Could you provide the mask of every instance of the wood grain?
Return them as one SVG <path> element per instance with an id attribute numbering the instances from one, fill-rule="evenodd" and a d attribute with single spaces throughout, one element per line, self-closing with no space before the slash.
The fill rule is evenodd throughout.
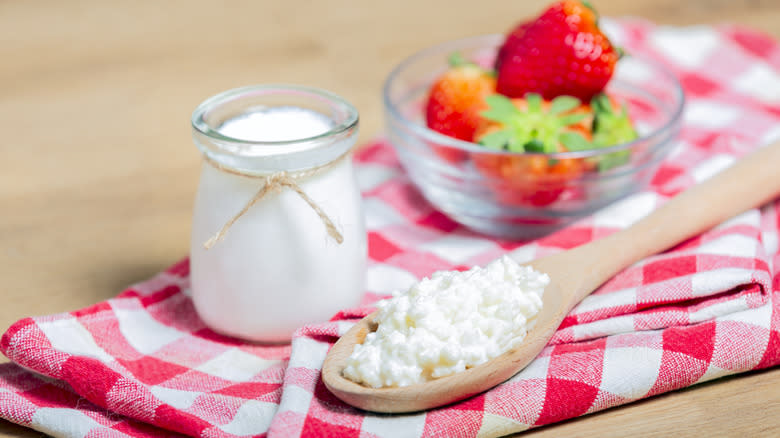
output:
<path id="1" fill-rule="evenodd" d="M 398 60 L 423 47 L 457 37 L 502 31 L 524 16 L 540 10 L 546 1 L 412 1 L 372 2 L 343 0 L 294 2 L 252 1 L 213 2 L 180 0 L 161 2 L 75 0 L 64 2 L 41 0 L 33 2 L 0 1 L 0 125 L 3 129 L 0 150 L 0 325 L 3 329 L 19 318 L 80 308 L 106 298 L 168 266 L 187 253 L 192 202 L 197 181 L 199 158 L 190 140 L 189 114 L 202 99 L 219 91 L 241 85 L 270 82 L 298 83 L 326 88 L 344 96 L 360 109 L 363 142 L 382 132 L 380 91 L 384 76 Z M 727 379 L 532 432 L 528 436 L 622 436 L 627 434 L 692 436 L 735 434 L 764 437 L 780 425 L 780 369 Z M 735 22 L 780 37 L 780 3 L 775 0 L 595 0 L 604 16 L 637 15 L 664 24 L 684 25 Z M 41 436 L 1 421 L 0 436 Z"/>

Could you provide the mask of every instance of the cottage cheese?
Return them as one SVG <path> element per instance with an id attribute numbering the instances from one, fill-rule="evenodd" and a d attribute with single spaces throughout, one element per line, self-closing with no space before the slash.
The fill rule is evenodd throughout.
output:
<path id="1" fill-rule="evenodd" d="M 466 272 L 444 271 L 438 272 L 414 285 L 408 291 L 394 294 L 392 298 L 379 302 L 376 320 L 378 324 L 377 330 L 368 334 L 362 344 L 355 346 L 343 372 L 346 378 L 371 387 L 405 386 L 456 373 L 485 362 L 500 355 L 522 342 L 542 306 L 542 294 L 549 281 L 549 276 L 519 264 L 505 255 L 484 268 L 476 267 Z"/>

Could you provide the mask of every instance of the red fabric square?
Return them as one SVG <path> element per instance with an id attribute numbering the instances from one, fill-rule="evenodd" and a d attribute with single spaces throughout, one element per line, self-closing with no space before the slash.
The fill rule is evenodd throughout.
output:
<path id="1" fill-rule="evenodd" d="M 148 424 L 128 419 L 123 419 L 110 428 L 113 429 L 135 438 L 176 438 L 185 436 L 178 433 L 158 428 Z M 95 436 L 106 436 L 101 434 Z"/>
<path id="2" fill-rule="evenodd" d="M 533 424 L 542 410 L 546 387 L 546 378 L 540 378 L 538 379 L 529 379 L 510 381 L 495 388 L 486 394 L 486 413 L 508 417 L 524 424 Z"/>
<path id="3" fill-rule="evenodd" d="M 371 259 L 382 262 L 401 252 L 401 249 L 385 238 L 381 234 L 374 232 L 368 232 L 368 252 Z"/>
<path id="4" fill-rule="evenodd" d="M 732 39 L 745 50 L 761 58 L 769 57 L 771 53 L 776 46 L 776 44 L 771 37 L 758 33 L 757 31 L 745 29 L 735 29 L 732 34 Z"/>
<path id="5" fill-rule="evenodd" d="M 563 249 L 569 249 L 591 241 L 593 238 L 593 229 L 590 227 L 571 227 L 566 230 L 566 232 L 554 233 L 540 240 L 540 244 L 549 247 L 555 247 Z"/>
<path id="6" fill-rule="evenodd" d="M 670 391 L 689 386 L 699 380 L 705 373 L 709 365 L 708 362 L 698 359 L 683 353 L 664 350 L 662 354 L 661 366 L 658 374 L 658 379 L 646 396 L 650 396 Z"/>
<path id="7" fill-rule="evenodd" d="M 690 73 L 679 76 L 681 83 L 686 92 L 698 96 L 706 96 L 718 90 L 719 88 L 718 84 L 711 80 L 697 73 Z"/>
<path id="8" fill-rule="evenodd" d="M 152 356 L 145 356 L 136 360 L 118 360 L 135 378 L 144 383 L 150 385 L 155 385 L 166 381 L 176 376 L 188 372 L 189 368 L 159 359 Z"/>
<path id="9" fill-rule="evenodd" d="M 768 345 L 760 362 L 756 367 L 756 369 L 771 367 L 780 363 L 780 331 L 772 330 L 769 335 Z"/>
<path id="10" fill-rule="evenodd" d="M 586 383 L 597 387 L 600 385 L 603 368 L 603 364 L 604 348 L 606 344 L 606 338 L 602 338 L 594 341 L 568 344 L 556 345 L 551 354 L 547 375 L 554 376 L 559 379 Z"/>
<path id="11" fill-rule="evenodd" d="M 587 412 L 595 400 L 599 392 L 599 388 L 576 381 L 559 379 L 551 377 L 547 379 L 545 400 L 543 409 L 534 425 L 539 426 L 578 416 Z"/>
<path id="12" fill-rule="evenodd" d="M 669 166 L 662 166 L 655 174 L 652 179 L 651 184 L 658 187 L 665 187 L 668 183 L 684 173 L 684 170 L 677 167 Z"/>
<path id="13" fill-rule="evenodd" d="M 216 393 L 247 399 L 258 399 L 262 396 L 280 390 L 282 384 L 280 383 L 248 382 L 246 383 L 241 383 L 218 390 Z"/>
<path id="14" fill-rule="evenodd" d="M 42 407 L 54 407 L 52 408 L 62 407 L 75 408 L 81 401 L 83 404 L 83 398 L 72 392 L 64 390 L 62 388 L 49 384 L 44 384 L 21 393 L 22 396 L 37 406 Z"/>
<path id="15" fill-rule="evenodd" d="M 176 431 L 191 436 L 200 436 L 201 432 L 210 427 L 211 425 L 205 421 L 191 414 L 187 413 L 165 404 L 156 407 L 154 414 L 154 424 L 163 428 Z"/>
<path id="16" fill-rule="evenodd" d="M 112 370 L 96 359 L 84 357 L 71 357 L 62 364 L 62 378 L 77 392 L 94 403 L 102 407 L 106 407 L 106 397 L 109 392 L 117 381 L 121 378 L 120 374 Z"/>
<path id="17" fill-rule="evenodd" d="M 169 273 L 183 278 L 189 276 L 190 271 L 190 267 L 189 258 L 186 258 L 171 266 L 167 271 Z"/>
<path id="18" fill-rule="evenodd" d="M 105 311 L 112 311 L 110 304 L 106 301 L 88 307 L 70 312 L 70 314 L 77 318 L 85 316 L 90 315 L 96 314 Z"/>
<path id="19" fill-rule="evenodd" d="M 681 256 L 675 257 L 671 260 L 664 259 L 656 261 L 643 265 L 643 278 L 645 284 L 658 282 L 674 278 L 692 274 L 696 272 L 697 260 L 695 255 Z"/>
<path id="20" fill-rule="evenodd" d="M 714 322 L 709 322 L 681 328 L 674 327 L 667 329 L 663 332 L 663 347 L 665 351 L 670 351 L 683 353 L 703 361 L 710 361 L 714 349 L 715 331 L 716 326 Z"/>
<path id="21" fill-rule="evenodd" d="M 460 225 L 439 211 L 432 211 L 430 214 L 417 220 L 416 223 L 421 226 L 433 228 L 445 232 L 451 232 L 460 227 Z"/>
<path id="22" fill-rule="evenodd" d="M 301 438 L 360 438 L 360 429 L 342 425 L 335 425 L 310 415 L 305 418 L 303 429 L 301 433 Z"/>
<path id="23" fill-rule="evenodd" d="M 351 408 L 332 394 L 326 387 L 322 379 L 317 379 L 313 393 L 314 397 L 309 407 L 309 412 L 303 430 L 302 436 L 330 436 L 359 437 L 363 417 L 358 411 Z"/>
<path id="24" fill-rule="evenodd" d="M 424 437 L 469 438 L 476 436 L 482 424 L 483 413 L 481 411 L 465 410 L 461 410 L 459 405 L 454 405 L 452 409 L 429 411 L 426 416 L 424 429 L 422 435 Z"/>

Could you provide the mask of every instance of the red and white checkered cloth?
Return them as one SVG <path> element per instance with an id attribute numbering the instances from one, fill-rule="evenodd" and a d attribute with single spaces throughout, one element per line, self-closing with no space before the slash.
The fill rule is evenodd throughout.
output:
<path id="1" fill-rule="evenodd" d="M 190 435 L 208 437 L 267 436 L 335 436 L 340 437 L 499 436 L 589 413 L 727 375 L 780 364 L 780 252 L 778 248 L 780 201 L 751 210 L 663 254 L 651 257 L 619 274 L 574 309 L 543 353 L 516 377 L 486 393 L 448 407 L 409 415 L 373 415 L 351 408 L 331 396 L 318 377 L 326 351 L 369 307 L 344 312 L 327 322 L 300 328 L 290 346 L 259 346 L 220 336 L 207 329 L 196 315 L 188 294 L 188 261 L 182 261 L 166 271 L 121 293 L 118 297 L 78 311 L 18 321 L 3 335 L 0 348 L 15 363 L 0 365 L 0 417 L 52 435 L 73 437 Z M 755 146 L 780 137 L 780 45 L 762 35 L 732 26 L 679 28 L 659 27 L 637 20 L 625 20 L 608 28 L 628 51 L 662 59 L 680 75 L 689 97 L 680 144 L 654 178 L 651 189 L 620 202 L 557 233 L 524 245 L 485 238 L 463 229 L 424 202 L 406 178 L 389 146 L 380 142 L 363 149 L 356 157 L 358 176 L 364 195 L 369 234 L 368 303 L 438 269 L 454 269 L 485 263 L 512 249 L 529 258 L 568 248 L 610 233 L 653 209 L 661 200 L 708 176 Z"/>

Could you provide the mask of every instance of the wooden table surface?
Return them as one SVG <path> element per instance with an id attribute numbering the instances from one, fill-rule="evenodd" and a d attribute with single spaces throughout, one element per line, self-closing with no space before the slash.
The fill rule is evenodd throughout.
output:
<path id="1" fill-rule="evenodd" d="M 246 1 L 40 1 L 0 1 L 0 266 L 0 330 L 22 317 L 72 310 L 112 297 L 127 285 L 145 279 L 187 254 L 192 203 L 199 173 L 199 156 L 190 139 L 189 115 L 202 99 L 227 88 L 256 83 L 283 82 L 314 85 L 339 93 L 359 107 L 363 142 L 382 131 L 380 87 L 391 67 L 408 54 L 431 44 L 469 35 L 502 32 L 523 17 L 540 10 L 546 1 L 399 1 L 377 2 L 334 0 L 320 2 Z M 780 368 L 728 378 L 530 432 L 526 436 L 693 436 L 722 435 L 770 436 L 780 430 Z M 759 29 L 780 39 L 780 0 L 592 0 L 605 16 L 637 15 L 664 24 L 684 25 L 732 22 Z M 0 436 L 41 436 L 34 432 L 0 420 Z"/>

